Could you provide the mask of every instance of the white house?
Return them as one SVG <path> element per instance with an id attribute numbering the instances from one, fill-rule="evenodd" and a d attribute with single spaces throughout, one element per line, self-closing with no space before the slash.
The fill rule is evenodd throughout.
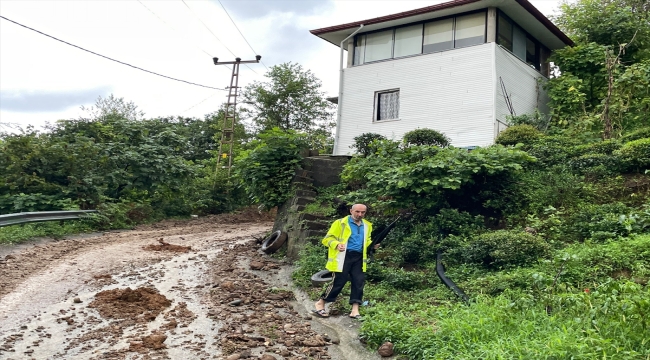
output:
<path id="1" fill-rule="evenodd" d="M 337 127 L 334 156 L 354 152 L 350 147 L 355 136 L 368 132 L 377 133 L 393 139 L 401 139 L 404 133 L 419 128 L 431 128 L 445 133 L 456 147 L 491 145 L 497 134 L 504 129 L 506 116 L 511 114 L 511 109 L 518 115 L 539 111 L 546 114 L 548 99 L 538 80 L 548 78 L 549 70 L 548 57 L 552 51 L 574 43 L 548 19 L 526 0 L 457 0 L 386 16 L 313 30 L 312 34 L 341 47 L 341 81 L 339 86 Z M 343 69 L 343 49 L 347 50 L 347 67 Z"/>

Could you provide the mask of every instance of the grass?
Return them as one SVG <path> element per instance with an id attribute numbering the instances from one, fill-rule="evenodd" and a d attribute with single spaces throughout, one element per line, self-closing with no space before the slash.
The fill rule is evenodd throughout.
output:
<path id="1" fill-rule="evenodd" d="M 650 359 L 650 288 L 647 284 L 650 273 L 650 234 L 633 237 L 613 239 L 602 243 L 576 243 L 556 250 L 550 259 L 540 261 L 529 266 L 503 270 L 487 269 L 472 264 L 448 264 L 447 274 L 472 298 L 469 306 L 459 302 L 453 293 L 437 280 L 433 266 L 425 265 L 409 271 L 390 267 L 378 262 L 369 264 L 372 281 L 367 282 L 364 298 L 372 304 L 364 309 L 364 320 L 359 334 L 373 350 L 386 341 L 394 342 L 396 353 L 416 359 Z M 321 247 L 308 245 L 298 261 L 298 267 L 293 276 L 298 285 L 308 288 L 308 277 L 324 265 Z"/>
<path id="2" fill-rule="evenodd" d="M 0 228 L 0 244 L 13 244 L 40 237 L 45 237 L 60 238 L 66 235 L 85 233 L 96 231 L 90 222 L 80 220 L 49 222 L 35 223 L 30 223 L 17 225 L 13 225 Z"/>

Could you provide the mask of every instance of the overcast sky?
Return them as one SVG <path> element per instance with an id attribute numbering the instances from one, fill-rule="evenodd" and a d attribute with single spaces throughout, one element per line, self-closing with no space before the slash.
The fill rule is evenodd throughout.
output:
<path id="1" fill-rule="evenodd" d="M 294 0 L 218 0 L 167 0 L 163 1 L 129 0 L 112 1 L 0 0 L 0 15 L 9 19 L 90 51 L 160 74 L 207 86 L 222 88 L 229 84 L 231 71 L 223 66 L 214 66 L 212 56 L 224 61 L 240 57 L 245 60 L 261 54 L 263 63 L 241 67 L 240 86 L 262 79 L 267 67 L 290 61 L 299 63 L 316 74 L 323 82 L 323 90 L 329 95 L 337 95 L 339 52 L 337 47 L 309 33 L 313 29 L 376 17 L 426 6 L 446 1 Z M 49 121 L 77 118 L 83 114 L 79 106 L 91 106 L 99 96 L 105 97 L 111 94 L 133 102 L 145 113 L 145 117 L 174 116 L 201 117 L 217 109 L 224 100 L 228 92 L 200 87 L 159 77 L 85 52 L 0 18 L 0 123 L 12 123 L 24 127 L 29 124 L 39 127 Z M 547 16 L 553 14 L 559 4 L 557 0 L 531 0 L 533 4 Z M 248 45 L 226 13 L 224 6 L 255 52 Z"/>

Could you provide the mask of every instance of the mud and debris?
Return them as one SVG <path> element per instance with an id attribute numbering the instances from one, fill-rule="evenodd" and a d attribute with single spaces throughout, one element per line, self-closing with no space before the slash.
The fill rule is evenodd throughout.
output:
<path id="1" fill-rule="evenodd" d="M 163 251 L 176 252 L 185 253 L 190 251 L 192 247 L 186 246 L 174 245 L 164 241 L 164 238 L 158 239 L 159 244 L 155 244 L 148 245 L 143 247 L 144 250 L 155 251 Z"/>
<path id="2" fill-rule="evenodd" d="M 160 312 L 171 305 L 171 301 L 159 293 L 156 289 L 143 287 L 133 290 L 128 287 L 124 289 L 117 289 L 107 290 L 100 292 L 95 295 L 95 300 L 88 305 L 88 307 L 96 309 L 101 316 L 105 319 L 129 319 L 138 322 L 146 322 L 153 321 Z"/>
<path id="3" fill-rule="evenodd" d="M 173 220 L 139 227 L 132 231 L 110 233 L 42 243 L 0 256 L 0 355 L 2 359 L 241 359 L 249 358 L 271 359 L 354 359 L 347 356 L 333 356 L 330 350 L 340 341 L 312 328 L 312 318 L 298 307 L 287 276 L 278 275 L 288 264 L 261 252 L 256 239 L 263 238 L 271 229 L 273 216 L 252 210 L 245 213 L 208 217 L 185 221 Z"/>

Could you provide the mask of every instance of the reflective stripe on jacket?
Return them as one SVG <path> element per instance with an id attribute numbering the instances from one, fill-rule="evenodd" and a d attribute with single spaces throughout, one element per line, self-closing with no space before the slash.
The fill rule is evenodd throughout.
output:
<path id="1" fill-rule="evenodd" d="M 350 215 L 343 218 L 336 220 L 331 226 L 326 236 L 321 242 L 328 248 L 328 260 L 326 265 L 326 269 L 333 272 L 342 272 L 346 251 L 338 251 L 337 246 L 341 243 L 346 244 L 352 233 L 352 232 L 348 223 Z M 364 226 L 363 260 L 363 271 L 366 272 L 367 256 L 367 248 L 371 243 L 372 223 L 364 219 L 362 219 Z"/>

